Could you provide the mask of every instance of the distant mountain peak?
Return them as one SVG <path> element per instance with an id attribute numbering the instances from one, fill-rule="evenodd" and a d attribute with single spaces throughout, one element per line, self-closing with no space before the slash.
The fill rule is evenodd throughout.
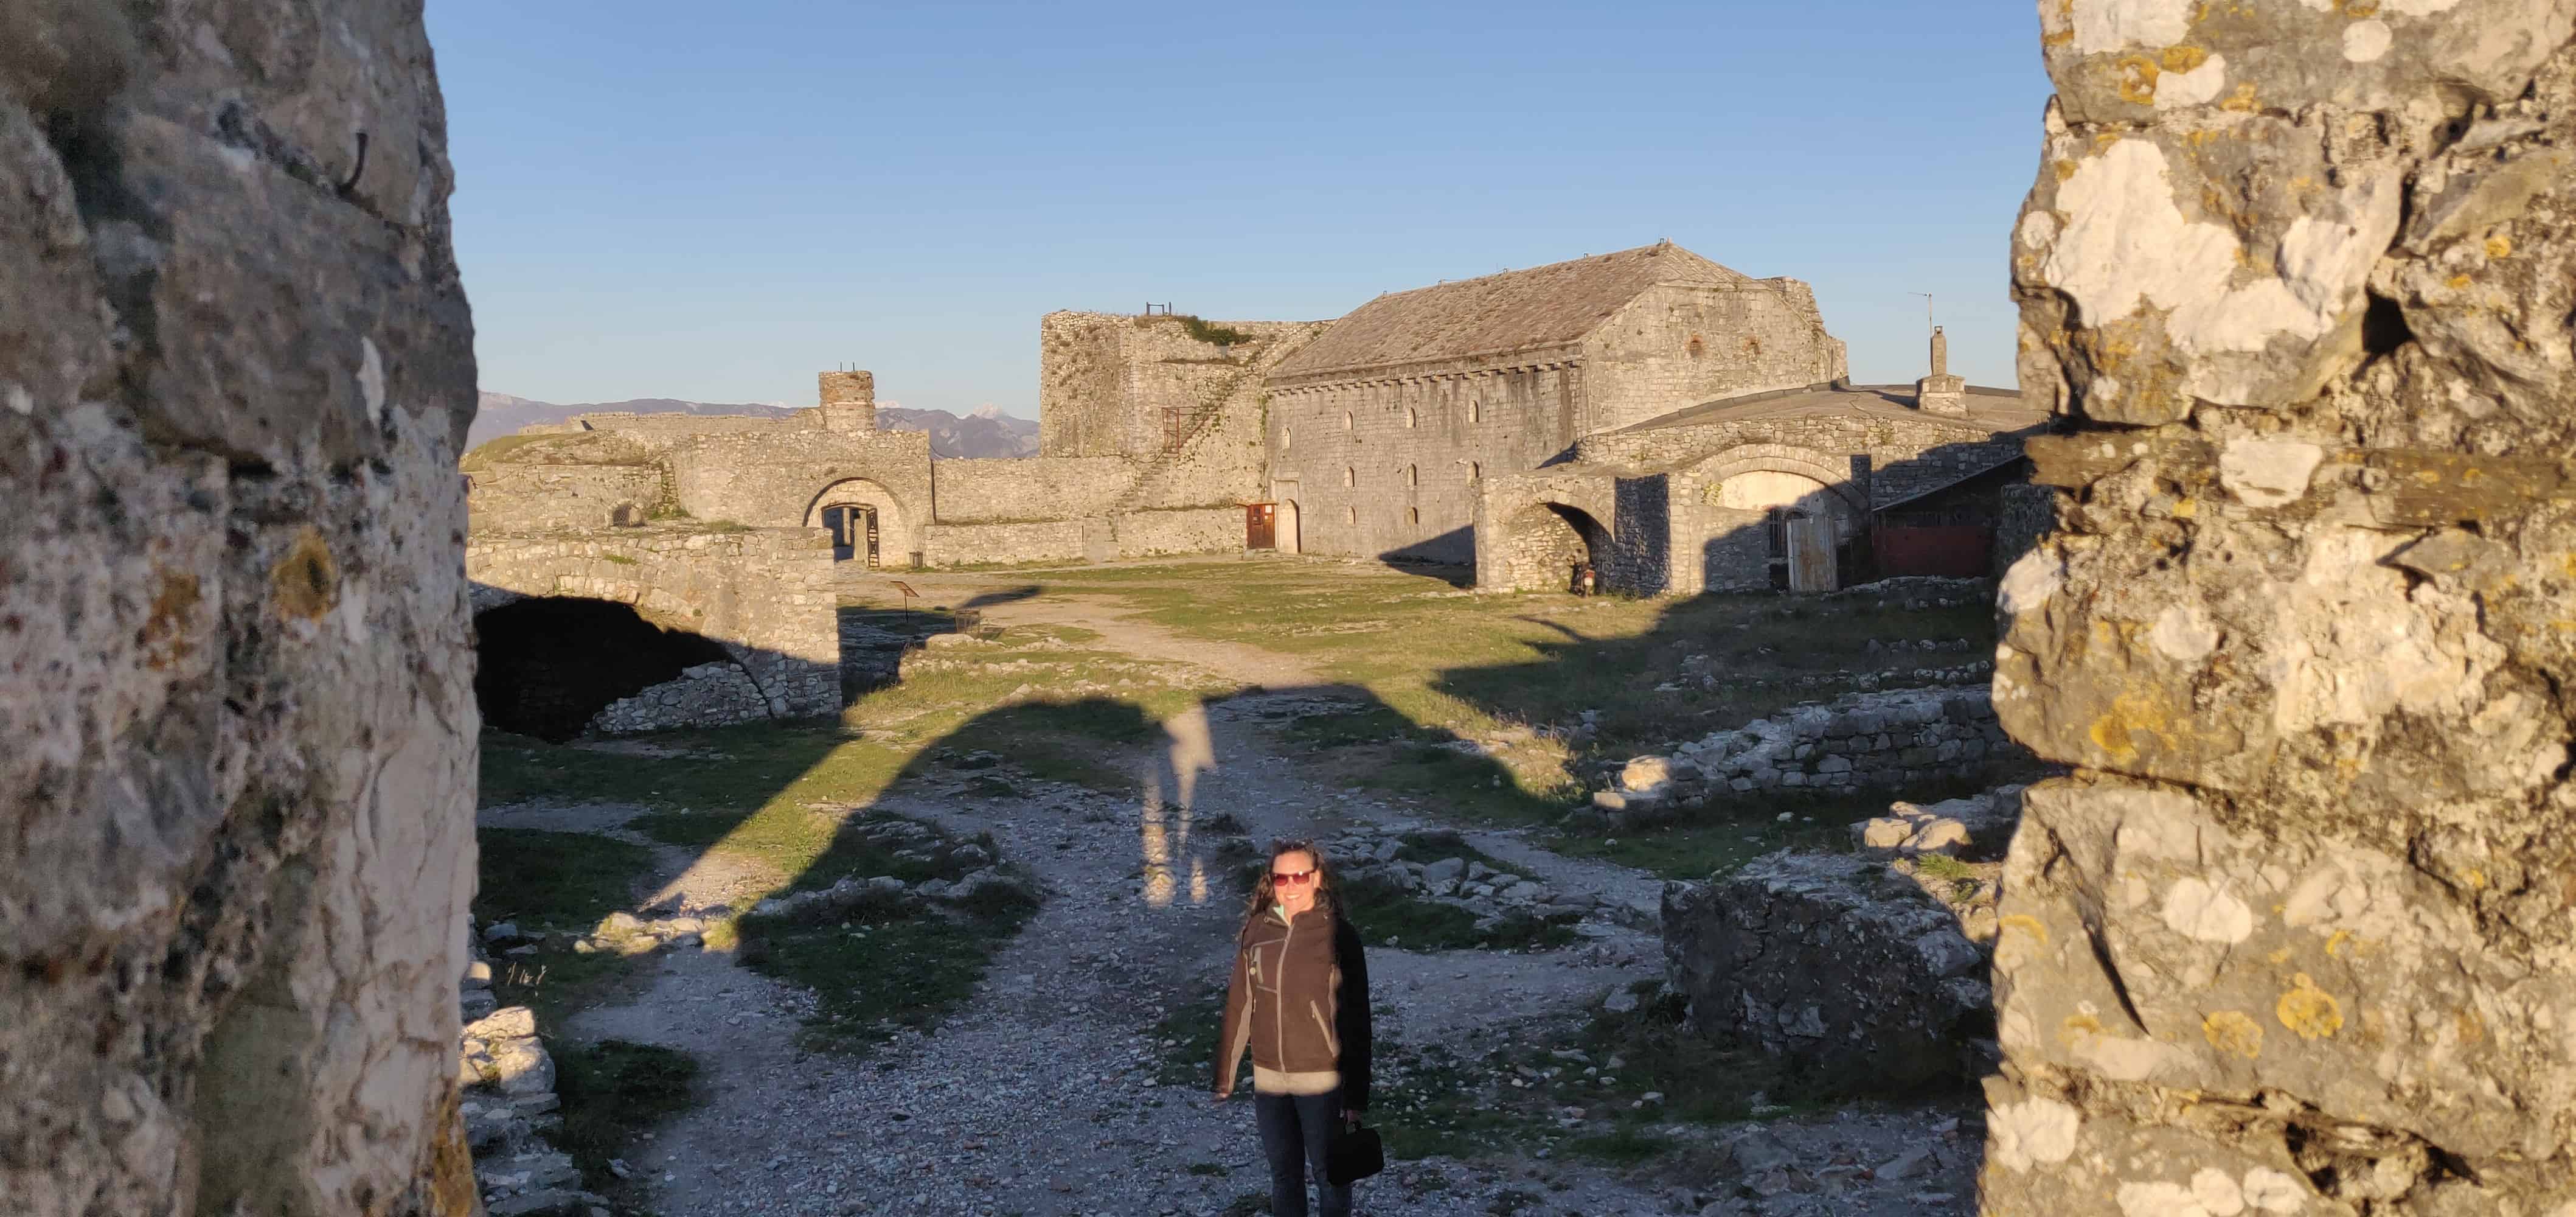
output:
<path id="1" fill-rule="evenodd" d="M 988 402 L 978 406 L 969 413 L 968 417 L 991 420 L 1004 417 L 1003 413 L 996 404 Z"/>

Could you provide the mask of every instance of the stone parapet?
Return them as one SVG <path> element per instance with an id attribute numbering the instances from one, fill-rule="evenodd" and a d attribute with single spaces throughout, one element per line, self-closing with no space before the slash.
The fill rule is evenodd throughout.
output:
<path id="1" fill-rule="evenodd" d="M 1987 1209 L 2078 1217 L 2197 1212 L 2562 1216 L 2576 1199 L 2576 785 L 2572 785 L 2576 513 L 2565 456 L 2576 448 L 2567 284 L 2576 280 L 2576 16 L 2559 0 L 2230 8 L 2077 0 L 2041 7 L 2042 49 L 2059 94 L 2045 115 L 2043 160 L 2011 249 L 2025 385 L 2061 405 L 2076 433 L 2033 444 L 2036 480 L 2066 490 L 2062 523 L 2003 578 L 1995 704 L 2014 737 L 2077 774 L 2033 789 L 2005 878 L 1995 980 L 2005 1067 L 1988 1085 Z"/>

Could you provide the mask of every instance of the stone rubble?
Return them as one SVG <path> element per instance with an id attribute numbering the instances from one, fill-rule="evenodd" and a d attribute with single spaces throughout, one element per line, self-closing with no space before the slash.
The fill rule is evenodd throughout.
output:
<path id="1" fill-rule="evenodd" d="M 1687 1000 L 1691 1025 L 1704 1035 L 1755 1044 L 1828 1092 L 1893 1091 L 1972 1076 L 1996 1056 L 1988 1026 L 1992 997 L 1984 978 L 1987 956 L 1962 928 L 1961 914 L 1918 877 L 1863 857 L 1783 851 L 1753 861 L 1720 881 L 1668 884 L 1662 908 L 1668 985 Z"/>
<path id="2" fill-rule="evenodd" d="M 2019 753 L 2004 737 L 1985 689 L 1930 687 L 1849 694 L 1830 703 L 1804 705 L 1678 746 L 1671 755 L 1633 758 L 1621 771 L 1616 787 L 1594 792 L 1590 817 L 1608 829 L 1668 822 L 1714 798 L 1793 790 L 1905 789 L 1971 777 Z"/>
<path id="3" fill-rule="evenodd" d="M 476 1183 L 489 1217 L 599 1217 L 610 1209 L 606 1198 L 581 1189 L 582 1175 L 572 1158 L 545 1139 L 561 1125 L 555 1066 L 539 1035 L 534 1012 L 524 1005 L 495 1009 L 490 963 L 478 948 L 459 990 L 466 1023 L 460 1038 L 458 1082 L 463 1091 L 460 1107 Z M 485 931 L 504 929 L 506 922 Z"/>

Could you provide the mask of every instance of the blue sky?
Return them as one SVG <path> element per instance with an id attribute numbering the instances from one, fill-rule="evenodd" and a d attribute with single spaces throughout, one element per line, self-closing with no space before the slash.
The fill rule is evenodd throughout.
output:
<path id="1" fill-rule="evenodd" d="M 881 399 L 962 412 L 984 403 L 1035 416 L 1038 316 L 1058 308 L 1135 311 L 1150 300 L 1216 319 L 1330 319 L 1383 292 L 1670 239 L 1748 274 L 1809 280 L 1861 381 L 1906 381 L 1924 372 L 1923 291 L 1951 335 L 1953 370 L 1980 384 L 2014 383 L 2005 243 L 2036 163 L 2045 80 L 2031 6 L 2021 0 L 1801 0 L 1791 3 L 1144 5 L 428 0 L 428 20 L 448 106 L 457 248 L 475 315 L 484 389 L 568 403 L 650 396 L 811 404 L 816 371 L 846 363 L 875 370 Z"/>

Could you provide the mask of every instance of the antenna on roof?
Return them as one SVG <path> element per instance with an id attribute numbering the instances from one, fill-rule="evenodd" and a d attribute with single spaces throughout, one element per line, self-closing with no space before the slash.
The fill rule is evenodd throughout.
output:
<path id="1" fill-rule="evenodd" d="M 1922 296 L 1926 302 L 1927 325 L 1932 325 L 1935 320 L 1933 310 L 1933 293 L 1927 292 L 1913 292 L 1912 294 Z"/>

